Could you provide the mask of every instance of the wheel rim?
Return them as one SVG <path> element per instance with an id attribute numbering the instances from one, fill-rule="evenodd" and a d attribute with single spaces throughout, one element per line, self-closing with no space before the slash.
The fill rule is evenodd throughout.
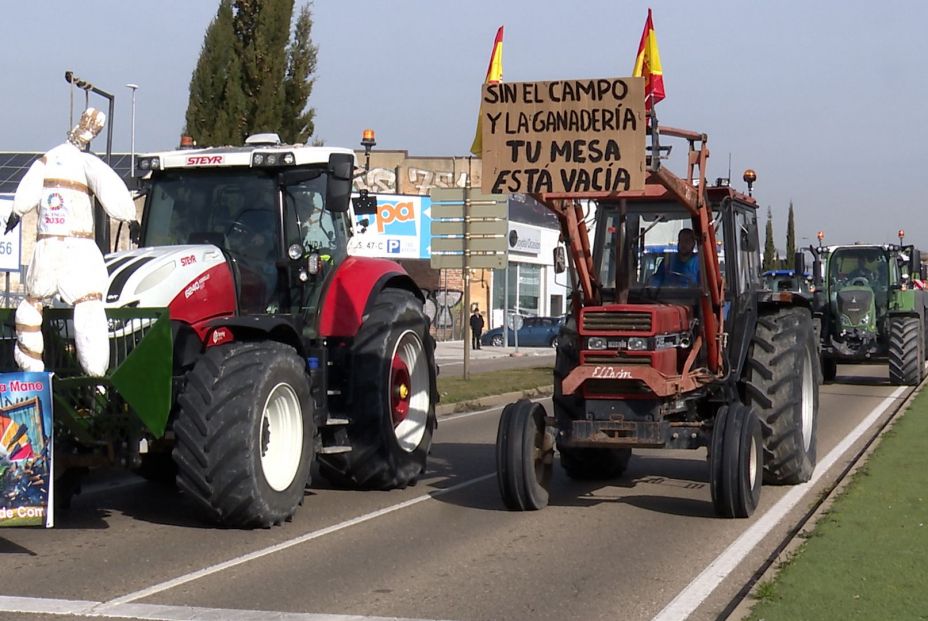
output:
<path id="1" fill-rule="evenodd" d="M 413 452 L 420 444 L 426 432 L 430 406 L 428 365 L 421 339 L 414 331 L 406 331 L 398 339 L 392 358 L 389 390 L 394 433 L 399 447 L 406 452 Z"/>
<path id="2" fill-rule="evenodd" d="M 500 347 L 503 343 L 503 339 L 501 335 L 494 335 L 493 339 L 492 337 L 492 342 L 493 346 Z"/>
<path id="3" fill-rule="evenodd" d="M 759 449 L 756 438 L 752 433 L 751 438 L 750 454 L 748 466 L 749 488 L 753 490 L 757 482 L 758 464 L 758 457 Z"/>
<path id="4" fill-rule="evenodd" d="M 292 387 L 285 383 L 279 383 L 270 391 L 263 408 L 259 433 L 259 443 L 261 454 L 261 466 L 267 483 L 274 490 L 279 492 L 289 488 L 302 460 L 303 430 L 302 409 L 298 398 Z"/>
<path id="5" fill-rule="evenodd" d="M 814 420 L 814 404 L 813 383 L 815 380 L 813 376 L 811 357 L 807 353 L 804 360 L 802 374 L 801 401 L 801 423 L 802 441 L 805 453 L 810 450 L 812 438 L 812 431 Z"/>

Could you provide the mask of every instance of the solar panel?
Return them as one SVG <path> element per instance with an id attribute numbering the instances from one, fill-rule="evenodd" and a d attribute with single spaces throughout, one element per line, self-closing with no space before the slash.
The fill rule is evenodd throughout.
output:
<path id="1" fill-rule="evenodd" d="M 0 193 L 14 193 L 22 178 L 34 161 L 45 153 L 0 152 Z M 130 173 L 131 154 L 125 153 L 113 153 L 111 159 L 110 165 L 130 188 L 134 187 L 134 182 Z M 99 157 L 105 161 L 105 153 L 96 153 Z"/>

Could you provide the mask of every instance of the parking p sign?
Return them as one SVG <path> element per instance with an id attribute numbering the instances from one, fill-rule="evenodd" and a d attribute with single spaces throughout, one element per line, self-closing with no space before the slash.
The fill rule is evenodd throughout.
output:
<path id="1" fill-rule="evenodd" d="M 19 272 L 21 268 L 22 228 L 21 222 L 10 233 L 3 235 L 3 229 L 6 226 L 0 226 L 0 271 L 7 272 Z M 6 219 L 11 212 L 13 200 L 12 195 L 0 196 L 0 215 L 2 215 L 0 225 L 5 224 Z"/>

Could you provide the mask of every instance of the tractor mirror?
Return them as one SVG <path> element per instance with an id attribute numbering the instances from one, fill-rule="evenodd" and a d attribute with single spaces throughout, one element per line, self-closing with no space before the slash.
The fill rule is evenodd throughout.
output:
<path id="1" fill-rule="evenodd" d="M 553 263 L 554 271 L 557 275 L 566 271 L 566 254 L 563 246 L 556 246 L 553 250 Z"/>
<path id="2" fill-rule="evenodd" d="M 353 179 L 354 159 L 353 154 L 343 153 L 332 153 L 329 157 L 328 171 L 329 175 L 326 191 L 326 206 L 329 211 L 336 212 L 344 212 L 348 211 Z"/>
<path id="3" fill-rule="evenodd" d="M 369 194 L 366 189 L 361 189 L 359 195 L 355 197 L 352 200 L 354 211 L 356 215 L 372 215 L 376 213 L 377 207 L 377 203 L 376 196 Z"/>
<path id="4" fill-rule="evenodd" d="M 794 256 L 794 270 L 797 275 L 801 276 L 805 273 L 806 269 L 805 262 L 805 254 L 801 251 L 797 251 Z"/>

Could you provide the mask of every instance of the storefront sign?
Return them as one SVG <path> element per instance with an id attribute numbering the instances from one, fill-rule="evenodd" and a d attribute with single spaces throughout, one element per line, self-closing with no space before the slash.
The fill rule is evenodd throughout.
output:
<path id="1" fill-rule="evenodd" d="M 431 209 L 430 198 L 426 196 L 398 195 L 376 195 L 377 207 L 373 215 L 354 214 L 354 236 L 349 240 L 348 251 L 350 255 L 399 259 L 429 259 L 431 218 L 430 213 Z"/>

